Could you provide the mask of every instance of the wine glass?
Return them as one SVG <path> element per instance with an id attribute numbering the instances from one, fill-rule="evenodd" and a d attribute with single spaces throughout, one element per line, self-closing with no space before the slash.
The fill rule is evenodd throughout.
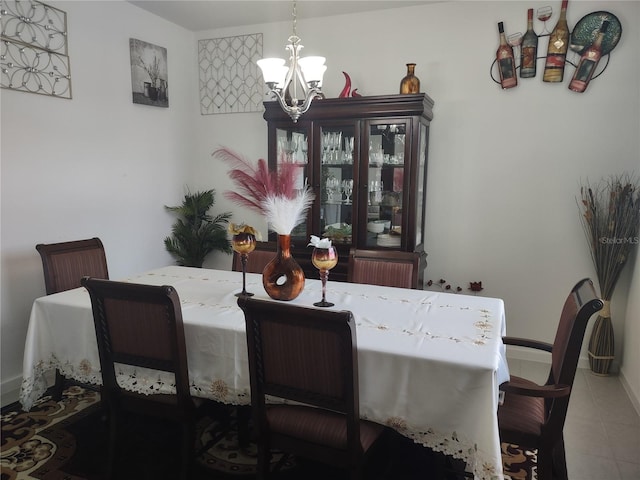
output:
<path id="1" fill-rule="evenodd" d="M 244 296 L 253 296 L 254 294 L 246 291 L 246 267 L 248 254 L 254 250 L 256 246 L 256 238 L 254 234 L 244 232 L 233 235 L 232 240 L 232 247 L 234 251 L 240 254 L 242 266 L 242 291 L 236 294 L 237 297 Z"/>
<path id="2" fill-rule="evenodd" d="M 312 253 L 312 262 L 315 267 L 319 269 L 320 276 L 322 284 L 322 300 L 313 304 L 314 306 L 323 307 L 329 307 L 334 306 L 334 304 L 326 301 L 326 286 L 329 270 L 335 267 L 338 261 L 338 255 L 334 245 L 327 248 L 321 248 L 315 247 Z"/>
<path id="3" fill-rule="evenodd" d="M 344 203 L 347 205 L 351 205 L 351 197 L 353 190 L 353 181 L 354 180 L 351 179 L 347 180 L 343 180 L 342 184 L 342 188 L 346 198 Z"/>
<path id="4" fill-rule="evenodd" d="M 334 203 L 335 199 L 334 196 L 339 189 L 339 180 L 335 176 L 331 175 L 326 181 L 327 199 L 328 203 Z"/>
<path id="5" fill-rule="evenodd" d="M 323 132 L 322 147 L 323 151 L 322 154 L 322 164 L 327 164 L 331 163 L 330 160 L 329 156 L 330 146 L 330 132 Z"/>
<path id="6" fill-rule="evenodd" d="M 549 35 L 551 33 L 547 29 L 547 21 L 552 17 L 553 10 L 551 6 L 545 6 L 537 9 L 536 13 L 538 20 L 543 21 L 543 30 L 539 36 L 545 35 Z"/>

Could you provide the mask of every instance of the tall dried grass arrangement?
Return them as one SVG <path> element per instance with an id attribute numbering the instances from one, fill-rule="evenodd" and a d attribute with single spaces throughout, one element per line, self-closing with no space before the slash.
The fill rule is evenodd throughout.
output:
<path id="1" fill-rule="evenodd" d="M 265 159 L 259 159 L 255 165 L 240 155 L 227 148 L 220 148 L 213 152 L 212 156 L 223 161 L 233 168 L 227 173 L 237 187 L 239 191 L 226 191 L 223 195 L 228 199 L 236 203 L 262 215 L 267 219 L 270 229 L 281 235 L 287 235 L 298 225 L 305 221 L 307 211 L 313 203 L 314 196 L 307 184 L 301 189 L 297 189 L 295 184 L 296 166 L 291 163 L 279 163 L 277 171 L 270 171 Z"/>
<path id="2" fill-rule="evenodd" d="M 602 180 L 593 186 L 587 181 L 581 185 L 579 206 L 581 211 L 581 219 L 598 279 L 603 300 L 611 301 L 616 284 L 633 248 L 640 242 L 638 236 L 640 225 L 640 188 L 637 179 L 628 174 L 619 174 Z"/>

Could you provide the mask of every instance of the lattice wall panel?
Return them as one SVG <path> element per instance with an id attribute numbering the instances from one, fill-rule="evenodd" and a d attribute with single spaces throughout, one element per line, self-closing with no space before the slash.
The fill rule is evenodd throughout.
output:
<path id="1" fill-rule="evenodd" d="M 65 12 L 35 0 L 2 0 L 0 10 L 1 42 L 0 60 L 1 80 L 0 86 L 4 88 L 71 99 L 71 85 L 70 64 L 67 49 L 67 21 Z"/>
<path id="2" fill-rule="evenodd" d="M 202 40 L 198 41 L 201 115 L 232 113 L 253 112 L 262 111 L 262 104 L 264 97 L 264 88 L 261 75 L 255 61 L 262 59 L 263 41 L 262 33 L 246 35 Z"/>

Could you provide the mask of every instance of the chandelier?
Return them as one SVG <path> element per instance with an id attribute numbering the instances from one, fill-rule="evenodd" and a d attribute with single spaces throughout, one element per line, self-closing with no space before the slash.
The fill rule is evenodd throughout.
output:
<path id="1" fill-rule="evenodd" d="M 326 69 L 325 58 L 318 56 L 311 56 L 300 58 L 300 52 L 303 47 L 300 43 L 300 39 L 297 35 L 296 28 L 297 17 L 296 8 L 296 0 L 293 4 L 293 33 L 288 39 L 289 44 L 285 48 L 290 52 L 289 66 L 285 66 L 285 60 L 280 58 L 267 58 L 258 60 L 256 64 L 260 67 L 265 82 L 271 93 L 278 101 L 283 110 L 290 116 L 294 123 L 297 122 L 298 118 L 308 110 L 314 98 L 324 98 L 321 88 L 323 75 Z M 298 99 L 298 88 L 301 88 L 302 98 Z"/>

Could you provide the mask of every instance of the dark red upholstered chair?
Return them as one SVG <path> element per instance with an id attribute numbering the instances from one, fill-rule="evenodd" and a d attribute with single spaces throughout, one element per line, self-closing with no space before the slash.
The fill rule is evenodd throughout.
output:
<path id="1" fill-rule="evenodd" d="M 99 238 L 92 238 L 80 240 L 49 244 L 37 244 L 36 249 L 40 255 L 42 260 L 46 292 L 48 295 L 80 287 L 82 276 L 89 276 L 104 279 L 109 278 L 104 246 Z M 56 377 L 52 395 L 54 399 L 61 400 L 66 378 L 56 369 Z"/>
<path id="2" fill-rule="evenodd" d="M 407 252 L 380 250 L 372 250 L 352 249 L 349 256 L 348 275 L 347 281 L 355 283 L 361 283 L 404 288 L 418 288 L 419 268 L 421 254 L 417 252 Z"/>
<path id="3" fill-rule="evenodd" d="M 255 250 L 247 255 L 246 273 L 262 273 L 266 264 L 275 258 L 277 250 L 276 244 L 273 242 L 257 242 Z M 241 255 L 234 251 L 232 265 L 232 271 L 242 272 Z"/>
<path id="4" fill-rule="evenodd" d="M 180 425 L 182 433 L 181 446 L 181 466 L 180 479 L 188 480 L 192 462 L 195 458 L 195 429 L 197 406 L 190 394 L 186 349 L 180 300 L 174 288 L 170 286 L 154 286 L 112 281 L 85 277 L 81 283 L 90 293 L 103 381 L 102 400 L 109 413 L 110 434 L 109 447 L 108 478 L 114 478 L 114 467 L 117 456 L 118 434 L 122 421 L 122 413 L 127 412 L 174 420 Z M 175 376 L 176 394 L 154 394 L 148 395 L 127 391 L 117 384 L 114 363 L 143 367 L 171 373 Z"/>
<path id="5" fill-rule="evenodd" d="M 359 419 L 358 372 L 355 323 L 351 312 L 315 309 L 240 296 L 238 303 L 245 313 L 254 426 L 256 430 L 258 449 L 258 479 L 265 479 L 269 476 L 271 448 L 347 469 L 351 479 L 362 479 L 365 455 L 386 429 L 381 425 Z M 296 404 L 266 404 L 266 397 L 293 400 Z"/>
<path id="6" fill-rule="evenodd" d="M 563 429 L 580 352 L 586 327 L 590 317 L 603 308 L 603 302 L 597 297 L 592 281 L 584 278 L 574 286 L 564 304 L 554 342 L 550 344 L 533 340 L 508 337 L 502 338 L 505 344 L 534 348 L 551 353 L 551 368 L 545 385 L 539 385 L 531 381 L 512 375 L 509 382 L 502 384 L 500 388 L 505 392 L 504 404 L 498 408 L 498 418 L 501 441 L 520 445 L 526 448 L 538 450 L 537 461 L 538 480 L 568 480 L 563 435 Z"/>

